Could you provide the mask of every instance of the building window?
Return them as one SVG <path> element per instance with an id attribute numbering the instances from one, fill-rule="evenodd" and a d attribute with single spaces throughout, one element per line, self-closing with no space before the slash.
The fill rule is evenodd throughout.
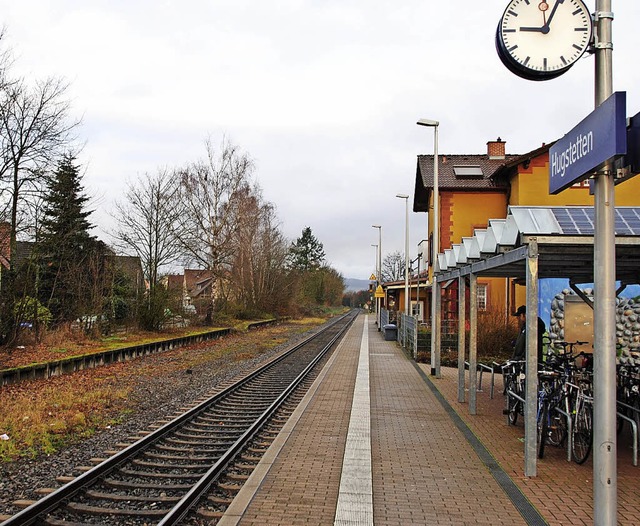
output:
<path id="1" fill-rule="evenodd" d="M 477 284 L 477 307 L 479 311 L 487 311 L 487 296 L 488 288 L 487 284 Z"/>

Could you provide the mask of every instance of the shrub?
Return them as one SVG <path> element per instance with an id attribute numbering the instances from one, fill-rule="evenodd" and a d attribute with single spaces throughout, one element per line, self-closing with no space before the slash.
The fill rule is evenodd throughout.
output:
<path id="1" fill-rule="evenodd" d="M 504 313 L 496 310 L 487 310 L 479 313 L 478 320 L 478 357 L 482 357 L 482 361 L 495 361 L 500 362 L 505 360 L 511 356 L 513 351 L 513 345 L 518 333 L 518 328 L 516 323 L 511 319 L 505 320 Z"/>

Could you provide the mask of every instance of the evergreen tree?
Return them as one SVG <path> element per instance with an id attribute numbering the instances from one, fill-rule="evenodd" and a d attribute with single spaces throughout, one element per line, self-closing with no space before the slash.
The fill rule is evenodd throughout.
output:
<path id="1" fill-rule="evenodd" d="M 56 170 L 47 180 L 47 190 L 44 200 L 44 214 L 40 227 L 38 249 L 41 268 L 38 286 L 38 295 L 42 302 L 49 307 L 56 322 L 73 320 L 81 314 L 88 298 L 95 298 L 95 288 L 91 280 L 98 272 L 100 253 L 104 250 L 104 246 L 88 233 L 92 226 L 87 219 L 92 212 L 85 209 L 88 199 L 81 184 L 81 175 L 74 156 L 67 154 L 60 161 Z"/>
<path id="2" fill-rule="evenodd" d="M 291 245 L 289 253 L 289 260 L 291 268 L 302 271 L 306 271 L 319 269 L 324 262 L 325 256 L 323 245 L 313 234 L 310 227 L 305 227 L 300 238 L 299 238 Z"/>

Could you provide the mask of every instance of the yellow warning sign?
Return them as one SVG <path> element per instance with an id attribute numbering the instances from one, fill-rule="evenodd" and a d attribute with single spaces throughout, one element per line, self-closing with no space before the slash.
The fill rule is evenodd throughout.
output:
<path id="1" fill-rule="evenodd" d="M 374 296 L 376 298 L 384 298 L 385 296 L 383 289 L 379 284 L 378 287 L 376 289 Z"/>
<path id="2" fill-rule="evenodd" d="M 371 281 L 376 281 L 377 279 L 375 275 L 375 274 L 372 273 L 369 279 Z"/>

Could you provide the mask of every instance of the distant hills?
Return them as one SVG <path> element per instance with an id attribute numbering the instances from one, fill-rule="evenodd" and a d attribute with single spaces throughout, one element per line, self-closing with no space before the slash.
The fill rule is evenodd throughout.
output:
<path id="1" fill-rule="evenodd" d="M 345 292 L 354 291 L 354 292 L 364 290 L 368 290 L 370 282 L 369 280 L 358 279 L 348 278 L 344 278 L 345 286 Z"/>

